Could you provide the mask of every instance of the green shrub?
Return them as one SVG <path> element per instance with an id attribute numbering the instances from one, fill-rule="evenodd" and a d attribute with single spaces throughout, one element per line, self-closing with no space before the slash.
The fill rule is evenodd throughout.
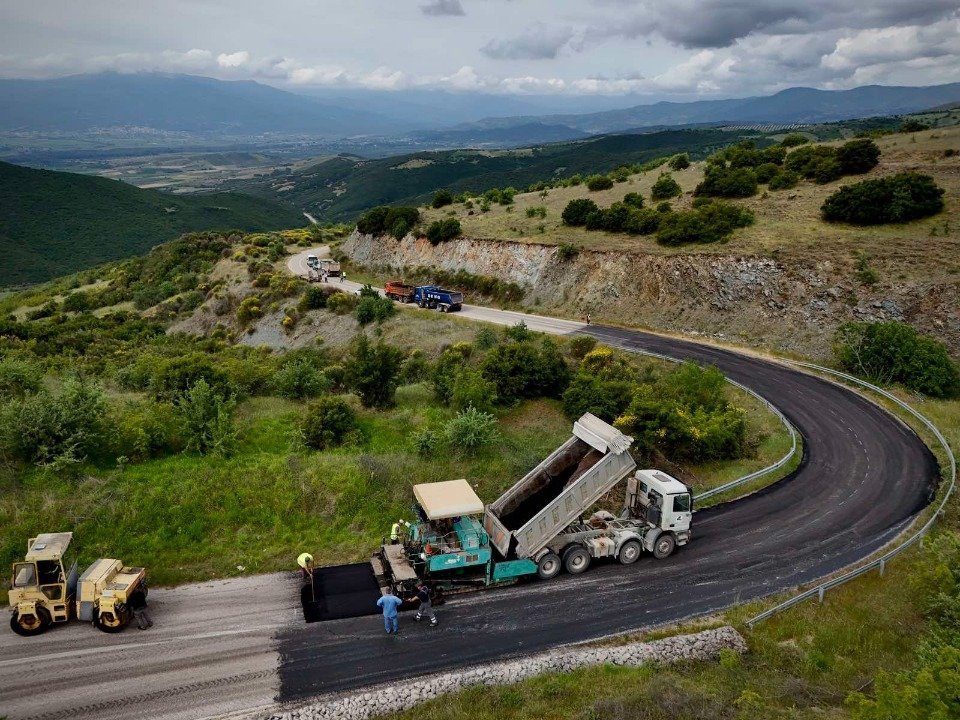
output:
<path id="1" fill-rule="evenodd" d="M 178 403 L 183 395 L 202 379 L 218 395 L 225 397 L 235 394 L 235 390 L 225 371 L 214 363 L 214 359 L 210 355 L 195 351 L 184 356 L 164 360 L 156 369 L 150 380 L 150 388 L 156 400 Z"/>
<path id="2" fill-rule="evenodd" d="M 483 412 L 491 412 L 497 401 L 496 386 L 490 381 L 484 378 L 479 371 L 469 367 L 462 367 L 455 377 L 452 387 L 450 402 L 451 407 L 459 411 L 472 407 Z"/>
<path id="3" fill-rule="evenodd" d="M 185 440 L 178 414 L 171 404 L 146 400 L 144 401 L 129 401 L 111 408 L 109 412 L 111 454 L 116 458 L 124 457 L 132 460 L 139 461 L 169 453 L 184 450 Z"/>
<path id="4" fill-rule="evenodd" d="M 273 376 L 272 381 L 273 390 L 280 396 L 295 399 L 302 399 L 317 396 L 330 389 L 330 380 L 322 373 L 322 365 L 316 359 L 306 356 L 296 355 L 284 361 Z"/>
<path id="5" fill-rule="evenodd" d="M 499 436 L 499 431 L 496 419 L 492 414 L 484 412 L 473 407 L 469 407 L 460 412 L 444 426 L 444 439 L 447 446 L 466 454 L 471 455 L 492 444 Z"/>
<path id="6" fill-rule="evenodd" d="M 55 393 L 43 391 L 9 401 L 0 411 L 0 443 L 7 453 L 24 461 L 66 469 L 103 449 L 106 444 L 105 422 L 107 406 L 102 389 L 97 385 L 81 379 L 72 378 L 65 381 L 61 389 Z"/>
<path id="7" fill-rule="evenodd" d="M 435 209 L 436 209 L 453 204 L 454 199 L 451 193 L 447 190 L 443 189 L 436 192 L 433 197 L 431 205 Z"/>
<path id="8" fill-rule="evenodd" d="M 622 202 L 626 205 L 639 209 L 644 206 L 644 200 L 642 194 L 635 192 L 630 192 L 625 195 Z"/>
<path id="9" fill-rule="evenodd" d="M 843 176 L 843 168 L 839 160 L 835 157 L 822 159 L 813 166 L 812 179 L 819 184 L 826 184 L 834 181 Z"/>
<path id="10" fill-rule="evenodd" d="M 539 217 L 541 219 L 546 217 L 547 211 L 545 206 L 531 206 L 526 209 L 526 217 L 531 218 Z"/>
<path id="11" fill-rule="evenodd" d="M 430 378 L 432 370 L 431 365 L 424 355 L 422 351 L 418 349 L 414 349 L 404 361 L 400 372 L 400 376 L 403 384 L 413 384 L 422 382 Z"/>
<path id="12" fill-rule="evenodd" d="M 394 303 L 391 299 L 384 297 L 376 296 L 372 297 L 368 296 L 361 298 L 357 306 L 356 313 L 356 318 L 361 325 L 365 325 L 371 322 L 381 323 L 393 316 L 396 311 Z"/>
<path id="13" fill-rule="evenodd" d="M 327 297 L 326 304 L 327 309 L 335 314 L 342 315 L 346 314 L 354 310 L 360 302 L 358 296 L 339 291 Z"/>
<path id="14" fill-rule="evenodd" d="M 327 301 L 327 294 L 324 289 L 318 286 L 309 286 L 301 296 L 298 306 L 301 312 L 312 310 L 325 308 Z"/>
<path id="15" fill-rule="evenodd" d="M 712 202 L 694 210 L 667 214 L 662 217 L 657 236 L 658 243 L 670 246 L 674 246 L 692 243 L 710 243 L 720 241 L 729 236 L 735 229 L 749 226 L 754 220 L 754 213 L 746 208 L 723 202 Z"/>
<path id="16" fill-rule="evenodd" d="M 773 163 L 765 163 L 755 168 L 756 181 L 761 184 L 766 184 L 770 182 L 770 180 L 780 172 L 780 166 Z"/>
<path id="17" fill-rule="evenodd" d="M 619 166 L 609 173 L 609 177 L 613 180 L 618 183 L 626 182 L 632 173 L 631 167 L 627 166 Z"/>
<path id="18" fill-rule="evenodd" d="M 602 175 L 594 175 L 587 179 L 586 185 L 589 191 L 599 191 L 611 189 L 613 187 L 614 183 L 610 177 Z"/>
<path id="19" fill-rule="evenodd" d="M 585 224 L 588 216 L 592 213 L 599 211 L 599 208 L 593 200 L 583 198 L 569 201 L 563 211 L 561 216 L 564 224 L 572 226 L 581 226 Z"/>
<path id="20" fill-rule="evenodd" d="M 356 413 L 347 401 L 338 396 L 325 395 L 310 403 L 298 424 L 298 428 L 301 439 L 306 446 L 318 450 L 322 450 L 342 444 L 349 435 L 357 431 L 358 427 Z"/>
<path id="21" fill-rule="evenodd" d="M 182 422 L 188 451 L 219 456 L 226 456 L 232 453 L 236 444 L 236 432 L 233 420 L 235 401 L 231 396 L 225 396 L 214 387 L 201 378 L 184 393 L 180 395 L 177 410 Z"/>
<path id="22" fill-rule="evenodd" d="M 570 419 L 575 420 L 588 411 L 606 421 L 611 423 L 624 413 L 631 400 L 632 385 L 629 381 L 619 380 L 604 380 L 586 373 L 577 373 L 562 396 L 564 412 Z"/>
<path id="23" fill-rule="evenodd" d="M 645 208 L 632 211 L 626 221 L 623 230 L 628 233 L 636 235 L 648 235 L 656 232 L 659 227 L 662 218 L 662 214 L 656 210 L 648 208 Z"/>
<path id="24" fill-rule="evenodd" d="M 360 217 L 357 222 L 357 230 L 362 234 L 381 235 L 389 232 L 397 238 L 397 232 L 402 230 L 399 237 L 403 236 L 419 222 L 420 218 L 419 211 L 414 207 L 395 207 L 381 206 L 372 209 Z"/>
<path id="25" fill-rule="evenodd" d="M 748 167 L 728 168 L 715 165 L 708 165 L 705 172 L 704 180 L 696 186 L 694 194 L 700 196 L 740 198 L 750 197 L 756 193 L 758 180 L 755 172 Z"/>
<path id="26" fill-rule="evenodd" d="M 62 304 L 63 311 L 68 312 L 84 312 L 91 309 L 90 296 L 85 292 L 77 291 L 68 295 L 64 300 Z"/>
<path id="27" fill-rule="evenodd" d="M 834 339 L 834 353 L 840 365 L 846 370 L 879 384 L 900 383 L 908 388 L 933 397 L 954 397 L 960 394 L 960 372 L 942 343 L 918 334 L 912 326 L 898 322 L 880 322 L 876 323 L 846 323 L 839 328 Z"/>
<path id="28" fill-rule="evenodd" d="M 943 191 L 929 175 L 912 172 L 905 172 L 890 176 L 861 182 L 843 187 L 829 197 L 820 208 L 824 219 L 833 222 L 846 222 L 857 225 L 867 225 L 887 223 L 902 223 L 939 213 L 944 208 Z"/>
<path id="29" fill-rule="evenodd" d="M 43 385 L 43 372 L 41 368 L 32 363 L 10 357 L 0 357 L 0 401 L 17 398 L 40 391 Z"/>
<path id="30" fill-rule="evenodd" d="M 596 338 L 586 335 L 578 335 L 570 340 L 570 352 L 573 357 L 577 359 L 581 359 L 595 348 L 597 344 Z"/>
<path id="31" fill-rule="evenodd" d="M 451 401 L 454 382 L 462 369 L 466 364 L 472 353 L 472 346 L 468 343 L 457 343 L 443 351 L 434 366 L 431 378 L 431 382 L 437 401 L 444 405 L 449 405 Z"/>
<path id="32" fill-rule="evenodd" d="M 419 456 L 427 458 L 434 456 L 443 444 L 444 440 L 443 436 L 435 430 L 428 428 L 424 428 L 411 434 L 411 444 Z"/>
<path id="33" fill-rule="evenodd" d="M 544 396 L 559 398 L 569 383 L 570 372 L 555 343 L 546 337 L 539 349 L 534 343 L 512 341 L 503 343 L 492 349 L 481 365 L 481 371 L 484 377 L 496 385 L 498 400 L 501 404 L 511 405 L 522 399 Z"/>
<path id="34" fill-rule="evenodd" d="M 580 250 L 576 245 L 566 242 L 558 244 L 557 253 L 558 259 L 564 262 L 571 260 L 579 254 Z"/>
<path id="35" fill-rule="evenodd" d="M 495 346 L 499 342 L 499 337 L 496 331 L 491 327 L 484 325 L 477 331 L 474 344 L 479 350 L 487 350 Z"/>
<path id="36" fill-rule="evenodd" d="M 669 173 L 661 173 L 657 180 L 653 185 L 651 189 L 651 198 L 655 201 L 668 199 L 682 195 L 682 190 L 680 186 Z"/>
<path id="37" fill-rule="evenodd" d="M 456 218 L 446 218 L 446 219 L 434 221 L 427 227 L 426 236 L 432 245 L 437 245 L 442 242 L 452 239 L 461 235 L 462 231 L 460 223 Z"/>
<path id="38" fill-rule="evenodd" d="M 525 322 L 522 320 L 514 325 L 505 327 L 503 331 L 505 338 L 516 342 L 524 342 L 533 338 L 534 334 L 533 332 L 529 330 Z"/>
<path id="39" fill-rule="evenodd" d="M 836 157 L 844 175 L 866 173 L 878 164 L 881 151 L 874 141 L 869 139 L 857 139 L 844 143 L 837 151 Z"/>
<path id="40" fill-rule="evenodd" d="M 252 295 L 243 299 L 240 303 L 237 309 L 236 315 L 238 323 L 242 326 L 246 326 L 255 319 L 262 316 L 261 299 L 258 295 Z"/>
<path id="41" fill-rule="evenodd" d="M 373 346 L 365 335 L 360 334 L 354 342 L 351 355 L 345 364 L 345 384 L 356 392 L 365 407 L 383 408 L 393 406 L 396 388 L 399 384 L 399 374 L 403 358 L 402 350 L 381 342 Z"/>
<path id="42" fill-rule="evenodd" d="M 669 162 L 669 166 L 671 170 L 678 171 L 688 168 L 690 164 L 689 156 L 685 153 L 681 153 L 672 157 Z"/>
<path id="43" fill-rule="evenodd" d="M 930 125 L 914 118 L 908 118 L 898 127 L 898 132 L 903 133 L 911 133 L 930 129 Z"/>
<path id="44" fill-rule="evenodd" d="M 769 190 L 782 190 L 795 188 L 800 179 L 798 174 L 790 170 L 782 169 L 769 180 L 768 186 Z"/>
<path id="45" fill-rule="evenodd" d="M 810 143 L 810 139 L 799 133 L 792 133 L 787 135 L 781 140 L 780 145 L 786 148 L 794 147 Z"/>

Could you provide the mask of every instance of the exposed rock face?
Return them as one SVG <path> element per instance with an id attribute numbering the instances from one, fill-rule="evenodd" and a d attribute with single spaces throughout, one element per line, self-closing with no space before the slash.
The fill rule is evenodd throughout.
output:
<path id="1" fill-rule="evenodd" d="M 741 654 L 747 651 L 746 641 L 734 628 L 727 626 L 690 635 L 671 637 L 649 643 L 635 643 L 613 647 L 577 647 L 560 649 L 515 660 L 486 665 L 395 684 L 385 685 L 333 698 L 270 716 L 270 720 L 316 720 L 325 719 L 362 720 L 408 709 L 421 702 L 474 685 L 500 685 L 514 683 L 533 676 L 549 672 L 565 672 L 594 665 L 609 664 L 628 666 L 638 666 L 650 663 L 667 664 L 687 660 L 707 660 L 717 658 L 723 648 Z"/>
<path id="2" fill-rule="evenodd" d="M 557 246 L 460 238 L 433 247 L 425 238 L 372 237 L 354 233 L 342 247 L 357 265 L 403 273 L 404 269 L 431 267 L 497 277 L 526 287 L 523 305 L 563 311 L 575 317 L 587 313 L 594 319 L 734 339 L 744 344 L 767 346 L 820 358 L 828 358 L 833 332 L 840 323 L 853 320 L 902 320 L 945 342 L 955 353 L 960 344 L 960 282 L 940 283 L 907 282 L 864 286 L 855 283 L 848 268 L 835 268 L 830 261 L 785 262 L 765 257 L 690 253 L 667 255 L 584 250 L 568 261 L 558 257 Z"/>

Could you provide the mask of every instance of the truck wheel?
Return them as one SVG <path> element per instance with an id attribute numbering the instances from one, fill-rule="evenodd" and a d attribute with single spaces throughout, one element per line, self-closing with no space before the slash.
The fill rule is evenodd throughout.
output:
<path id="1" fill-rule="evenodd" d="M 641 544 L 636 539 L 632 539 L 626 541 L 621 547 L 618 555 L 618 559 L 621 564 L 626 565 L 632 564 L 638 560 L 641 554 L 642 550 Z"/>
<path id="2" fill-rule="evenodd" d="M 654 544 L 653 554 L 656 559 L 664 559 L 670 555 L 675 548 L 676 544 L 675 540 L 672 534 L 668 533 L 664 533 L 658 537 Z"/>
<path id="3" fill-rule="evenodd" d="M 51 622 L 49 614 L 42 608 L 37 608 L 37 615 L 25 615 L 21 616 L 16 610 L 11 617 L 10 624 L 12 630 L 17 634 L 23 636 L 31 636 L 40 634 L 50 627 Z"/>
<path id="4" fill-rule="evenodd" d="M 560 558 L 554 553 L 550 552 L 543 556 L 539 562 L 537 573 L 540 578 L 546 580 L 554 578 L 560 572 L 561 566 Z"/>
<path id="5" fill-rule="evenodd" d="M 130 621 L 131 617 L 131 613 L 123 608 L 117 608 L 116 613 L 97 614 L 94 621 L 97 628 L 106 633 L 118 633 L 122 631 Z"/>
<path id="6" fill-rule="evenodd" d="M 571 574 L 580 574 L 587 570 L 591 562 L 591 558 L 587 550 L 583 547 L 579 545 L 574 545 L 565 551 L 563 557 L 563 563 L 567 572 Z"/>

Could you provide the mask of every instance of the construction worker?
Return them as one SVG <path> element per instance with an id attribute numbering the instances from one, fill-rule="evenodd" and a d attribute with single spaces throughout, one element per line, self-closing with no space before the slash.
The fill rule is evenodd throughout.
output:
<path id="1" fill-rule="evenodd" d="M 127 603 L 133 613 L 140 631 L 145 630 L 154 625 L 147 611 L 146 594 L 142 585 L 136 588 L 128 597 Z"/>
<path id="2" fill-rule="evenodd" d="M 301 569 L 301 575 L 304 582 L 308 582 L 312 580 L 313 576 L 314 564 L 313 556 L 308 553 L 303 553 L 297 557 L 297 562 Z"/>
<path id="3" fill-rule="evenodd" d="M 425 583 L 421 582 L 417 585 L 417 592 L 414 599 L 420 602 L 415 618 L 417 622 L 421 621 L 423 617 L 429 618 L 431 627 L 437 626 L 438 621 L 432 607 L 431 593 L 428 587 Z"/>
<path id="4" fill-rule="evenodd" d="M 400 540 L 401 534 L 411 527 L 410 523 L 402 519 L 401 519 L 392 525 L 391 529 L 390 540 L 393 545 L 399 544 Z"/>
<path id="5" fill-rule="evenodd" d="M 382 608 L 384 620 L 384 624 L 387 634 L 395 634 L 399 632 L 399 626 L 398 609 L 402 604 L 402 600 L 391 592 L 380 597 L 376 603 L 378 607 Z"/>

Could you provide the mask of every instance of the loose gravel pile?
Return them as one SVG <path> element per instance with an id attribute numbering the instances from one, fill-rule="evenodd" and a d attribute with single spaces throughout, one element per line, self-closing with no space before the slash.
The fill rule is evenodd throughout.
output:
<path id="1" fill-rule="evenodd" d="M 295 709 L 267 716 L 271 720 L 318 720 L 325 719 L 362 720 L 408 709 L 422 702 L 474 685 L 501 685 L 514 683 L 530 677 L 550 672 L 566 672 L 585 667 L 606 664 L 626 666 L 638 666 L 650 663 L 667 664 L 685 660 L 704 660 L 717 658 L 724 648 L 740 653 L 747 651 L 746 641 L 734 628 L 726 626 L 689 635 L 671 637 L 647 643 L 636 643 L 613 647 L 574 647 L 555 650 L 527 657 L 419 679 L 386 685 L 324 700 Z"/>

